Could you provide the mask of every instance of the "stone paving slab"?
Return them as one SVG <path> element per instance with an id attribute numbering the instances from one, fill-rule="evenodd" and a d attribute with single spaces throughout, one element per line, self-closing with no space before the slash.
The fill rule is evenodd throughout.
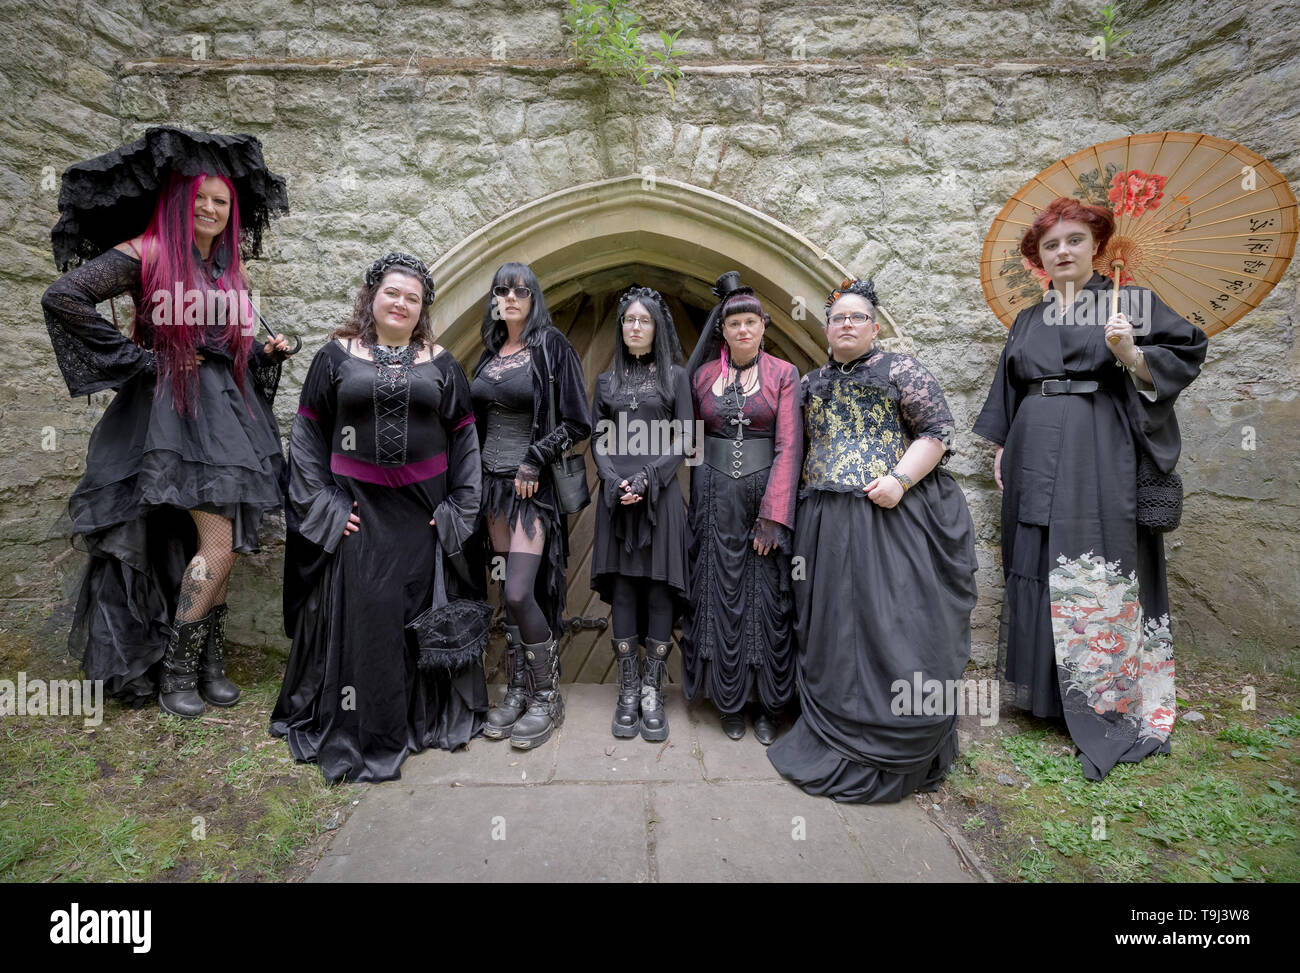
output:
<path id="1" fill-rule="evenodd" d="M 536 751 L 516 751 L 505 741 L 476 740 L 460 752 L 430 751 L 407 759 L 401 780 L 368 786 L 309 881 L 570 881 L 577 882 L 976 881 L 944 834 L 913 799 L 894 805 L 844 805 L 807 795 L 778 776 L 749 728 L 740 742 L 725 737 L 710 706 L 687 707 L 676 686 L 668 693 L 669 745 L 615 739 L 609 730 L 616 686 L 576 684 L 564 687 L 567 720 L 561 730 Z"/>
<path id="2" fill-rule="evenodd" d="M 879 879 L 869 862 L 857 850 L 832 802 L 811 797 L 783 782 L 720 783 L 650 785 L 658 879 L 667 882 L 846 882 L 875 881 Z"/>
<path id="3" fill-rule="evenodd" d="M 566 721 L 561 730 L 554 777 L 555 781 L 702 780 L 701 764 L 696 754 L 693 730 L 684 701 L 675 687 L 667 693 L 666 704 L 670 735 L 666 741 L 648 742 L 641 738 L 615 739 L 610 729 L 618 688 L 612 684 L 574 684 L 565 687 Z"/>
<path id="4" fill-rule="evenodd" d="M 489 882 L 646 882 L 650 874 L 647 852 L 646 785 L 574 785 L 401 787 L 401 781 L 372 786 L 310 877 L 310 882 Z"/>

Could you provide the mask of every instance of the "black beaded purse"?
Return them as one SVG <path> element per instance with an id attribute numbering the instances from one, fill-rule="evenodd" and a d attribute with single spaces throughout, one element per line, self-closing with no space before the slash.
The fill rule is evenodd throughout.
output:
<path id="1" fill-rule="evenodd" d="M 1142 451 L 1139 458 L 1136 482 L 1136 515 L 1138 525 L 1157 532 L 1173 531 L 1180 524 L 1183 502 L 1183 487 L 1181 478 L 1176 472 L 1164 473 L 1159 470 L 1146 452 Z"/>
<path id="2" fill-rule="evenodd" d="M 412 634 L 419 650 L 418 666 L 423 670 L 438 672 L 454 672 L 479 659 L 487 645 L 493 609 L 487 602 L 471 599 L 448 600 L 444 582 L 442 546 L 434 539 L 435 578 L 431 606 L 405 626 Z"/>

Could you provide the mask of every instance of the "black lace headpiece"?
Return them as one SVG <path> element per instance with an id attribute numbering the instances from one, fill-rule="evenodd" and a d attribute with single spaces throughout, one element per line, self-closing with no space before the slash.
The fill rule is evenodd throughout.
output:
<path id="1" fill-rule="evenodd" d="M 881 307 L 880 302 L 876 293 L 873 279 L 847 278 L 826 298 L 825 307 L 827 315 L 834 303 L 846 294 L 855 294 L 869 300 L 874 308 Z"/>
<path id="2" fill-rule="evenodd" d="M 372 288 L 376 287 L 386 274 L 395 267 L 407 271 L 422 281 L 424 292 L 423 304 L 430 307 L 434 302 L 434 282 L 425 264 L 414 256 L 399 252 L 390 252 L 372 264 L 366 272 L 364 278 L 365 284 Z"/>

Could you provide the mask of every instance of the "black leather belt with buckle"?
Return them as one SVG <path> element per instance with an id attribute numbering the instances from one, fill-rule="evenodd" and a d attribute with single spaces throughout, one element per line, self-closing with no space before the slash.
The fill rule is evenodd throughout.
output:
<path id="1" fill-rule="evenodd" d="M 1051 379 L 1040 382 L 1029 383 L 1027 390 L 1030 395 L 1041 395 L 1045 396 L 1065 394 L 1087 394 L 1097 392 L 1101 384 L 1095 380 L 1067 379 Z"/>
<path id="2" fill-rule="evenodd" d="M 732 439 L 713 436 L 704 436 L 703 462 L 721 473 L 736 478 L 769 468 L 773 460 L 773 442 L 770 438 Z"/>

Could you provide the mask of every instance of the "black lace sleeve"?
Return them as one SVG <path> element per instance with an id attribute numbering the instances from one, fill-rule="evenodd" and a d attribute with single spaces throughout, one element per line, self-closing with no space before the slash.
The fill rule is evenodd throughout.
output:
<path id="1" fill-rule="evenodd" d="M 954 430 L 954 422 L 939 384 L 927 369 L 910 355 L 895 355 L 890 368 L 890 380 L 899 393 L 899 408 L 905 431 L 910 439 L 933 438 L 944 444 L 945 452 L 939 464 L 946 464 L 954 451 L 951 444 Z"/>
<path id="2" fill-rule="evenodd" d="M 156 372 L 153 353 L 136 344 L 96 311 L 98 304 L 125 293 L 139 294 L 140 263 L 118 249 L 112 249 L 65 274 L 47 289 L 41 303 L 56 359 L 72 396 L 86 395 L 109 388 L 117 389 L 140 372 Z"/>

